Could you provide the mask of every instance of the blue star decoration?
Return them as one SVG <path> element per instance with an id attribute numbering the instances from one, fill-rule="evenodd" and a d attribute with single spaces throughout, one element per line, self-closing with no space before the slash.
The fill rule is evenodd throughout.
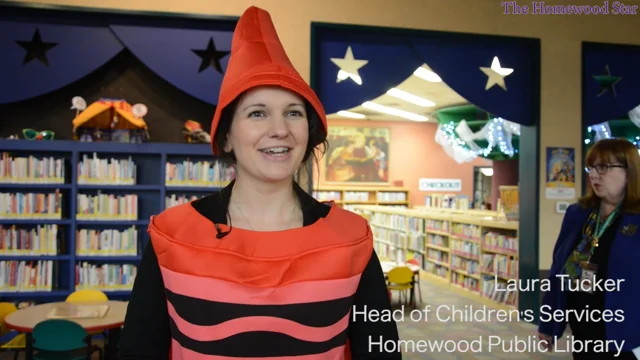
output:
<path id="1" fill-rule="evenodd" d="M 622 77 L 616 76 L 612 76 L 608 64 L 605 67 L 605 75 L 597 75 L 593 76 L 594 80 L 599 84 L 600 88 L 598 95 L 598 97 L 609 91 L 616 97 L 617 95 L 615 88 L 615 86 L 618 82 L 622 80 Z"/>
<path id="2" fill-rule="evenodd" d="M 222 67 L 219 60 L 226 56 L 231 52 L 227 51 L 220 51 L 216 48 L 214 43 L 213 38 L 210 38 L 206 49 L 201 50 L 193 49 L 192 50 L 195 54 L 201 58 L 201 63 L 198 72 L 199 73 L 205 70 L 210 67 L 216 69 L 219 73 L 223 73 Z"/>
<path id="3" fill-rule="evenodd" d="M 46 53 L 57 45 L 57 43 L 43 42 L 38 28 L 36 28 L 31 40 L 27 41 L 16 40 L 15 42 L 26 51 L 25 57 L 23 61 L 23 65 L 27 64 L 34 60 L 38 60 L 44 64 L 44 65 L 49 66 L 49 62 Z"/>

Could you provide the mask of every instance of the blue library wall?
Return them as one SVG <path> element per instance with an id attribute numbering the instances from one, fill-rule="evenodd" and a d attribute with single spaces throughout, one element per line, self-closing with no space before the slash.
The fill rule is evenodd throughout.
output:
<path id="1" fill-rule="evenodd" d="M 38 157 L 51 156 L 65 158 L 65 184 L 14 184 L 0 183 L 0 192 L 51 192 L 58 188 L 62 195 L 62 219 L 58 220 L 0 219 L 0 224 L 30 225 L 47 224 L 58 224 L 62 230 L 64 246 L 59 249 L 59 255 L 8 255 L 0 256 L 0 260 L 54 260 L 57 265 L 53 292 L 0 292 L 0 301 L 30 301 L 45 302 L 62 300 L 75 289 L 75 266 L 84 262 L 91 264 L 136 264 L 140 261 L 142 250 L 149 239 L 146 231 L 150 216 L 161 212 L 165 207 L 165 196 L 173 194 L 202 196 L 219 189 L 215 187 L 200 186 L 165 186 L 165 162 L 177 163 L 184 160 L 197 161 L 215 161 L 208 144 L 149 143 L 141 144 L 99 143 L 87 143 L 71 141 L 36 141 L 0 139 L 0 153 L 7 153 L 13 156 L 30 155 Z M 137 254 L 132 256 L 82 256 L 76 255 L 75 231 L 80 228 L 93 229 L 123 229 L 135 225 L 139 234 Z M 118 221 L 82 220 L 76 219 L 77 207 L 76 198 L 78 194 L 93 194 L 99 192 L 111 194 L 138 194 L 138 219 L 134 221 Z M 94 152 L 99 159 L 120 159 L 131 158 L 137 167 L 137 183 L 133 185 L 89 185 L 77 184 L 77 165 L 84 154 L 93 156 Z M 125 291 L 107 291 L 108 296 L 113 299 L 126 299 L 131 292 Z"/>
<path id="2" fill-rule="evenodd" d="M 0 224 L 33 227 L 44 224 L 57 224 L 64 246 L 57 255 L 0 256 L 0 260 L 57 260 L 56 290 L 48 292 L 0 292 L 0 301 L 28 301 L 45 302 L 62 300 L 74 290 L 76 264 L 86 262 L 90 264 L 137 264 L 148 239 L 146 231 L 150 216 L 165 209 L 165 197 L 171 195 L 201 196 L 217 189 L 213 187 L 183 186 L 165 187 L 165 162 L 214 160 L 209 145 L 184 144 L 182 132 L 185 120 L 199 121 L 207 132 L 217 101 L 220 83 L 227 64 L 231 38 L 238 18 L 115 11 L 2 2 L 0 10 L 0 39 L 0 50 L 7 55 L 0 60 L 0 78 L 10 79 L 0 84 L 0 138 L 21 134 L 24 128 L 54 131 L 56 140 L 46 142 L 0 139 L 0 153 L 8 152 L 13 156 L 55 157 L 65 159 L 66 175 L 63 184 L 0 184 L 0 193 L 25 192 L 49 193 L 58 188 L 62 195 L 62 220 L 0 219 Z M 122 98 L 131 104 L 141 103 L 147 106 L 148 113 L 145 117 L 153 143 L 137 144 L 105 143 L 81 143 L 72 141 L 71 122 L 77 113 L 69 109 L 74 96 L 82 96 L 88 105 L 102 98 Z M 113 229 L 123 231 L 131 226 L 137 227 L 138 247 L 136 256 L 76 256 L 76 231 L 80 229 Z M 99 190 L 106 194 L 136 194 L 138 198 L 138 219 L 134 221 L 100 221 L 76 219 L 78 194 L 97 194 Z M 131 156 L 137 167 L 136 185 L 118 185 L 78 184 L 76 167 L 83 155 L 93 156 L 94 152 L 101 158 L 125 159 Z M 38 34 L 43 43 L 54 44 L 46 53 L 46 60 L 24 58 L 27 50 L 23 45 L 36 40 Z M 218 51 L 220 69 L 211 66 L 200 50 L 205 50 L 211 40 Z M 109 291 L 109 297 L 115 299 L 128 297 L 130 291 Z"/>

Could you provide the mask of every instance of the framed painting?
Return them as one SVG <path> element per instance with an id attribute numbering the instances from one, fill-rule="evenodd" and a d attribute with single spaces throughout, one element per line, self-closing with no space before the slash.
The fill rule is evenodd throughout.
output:
<path id="1" fill-rule="evenodd" d="M 329 146 L 325 156 L 325 163 L 324 182 L 333 184 L 374 185 L 389 185 L 389 157 L 390 129 L 382 127 L 337 127 L 329 127 L 328 138 Z"/>

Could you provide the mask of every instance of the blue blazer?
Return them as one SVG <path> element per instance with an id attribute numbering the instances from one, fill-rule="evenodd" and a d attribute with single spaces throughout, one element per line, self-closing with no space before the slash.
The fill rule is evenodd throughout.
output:
<path id="1" fill-rule="evenodd" d="M 620 285 L 620 290 L 607 292 L 605 296 L 605 307 L 613 313 L 617 310 L 623 311 L 624 321 L 620 322 L 613 320 L 606 324 L 606 330 L 607 340 L 624 341 L 623 351 L 629 351 L 640 346 L 640 333 L 637 329 L 640 324 L 640 214 L 624 214 L 610 251 L 610 259 L 608 267 L 608 279 L 625 279 Z M 583 208 L 578 204 L 573 204 L 566 211 L 558 238 L 554 248 L 552 264 L 549 276 L 550 290 L 544 294 L 542 306 L 547 305 L 546 313 L 565 309 L 566 303 L 566 292 L 561 291 L 561 279 L 557 275 L 562 274 L 565 263 L 574 249 L 575 242 L 581 236 L 582 228 L 592 210 Z M 567 322 L 545 318 L 541 318 L 538 331 L 549 336 L 562 337 L 566 328 Z M 622 234 L 622 228 L 630 225 L 635 226 L 636 231 L 631 234 Z"/>

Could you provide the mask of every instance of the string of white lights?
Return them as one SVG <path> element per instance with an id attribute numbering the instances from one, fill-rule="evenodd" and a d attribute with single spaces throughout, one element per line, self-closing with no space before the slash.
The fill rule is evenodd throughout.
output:
<path id="1" fill-rule="evenodd" d="M 488 157 L 496 147 L 505 155 L 512 157 L 519 151 L 512 146 L 513 135 L 520 136 L 520 125 L 500 118 L 495 118 L 487 123 L 478 133 L 468 134 L 461 130 L 461 134 L 456 134 L 456 128 L 453 122 L 446 124 L 440 124 L 436 133 L 436 142 L 442 146 L 446 153 L 459 163 L 468 162 L 479 156 Z M 474 139 L 485 138 L 488 144 L 486 148 L 480 148 L 475 144 Z"/>
<path id="2" fill-rule="evenodd" d="M 466 143 L 459 138 L 454 132 L 455 128 L 452 122 L 449 124 L 439 124 L 438 128 L 436 132 L 435 141 L 440 144 L 446 153 L 458 163 L 470 162 L 478 156 L 476 152 L 472 151 L 466 147 Z"/>
<path id="3" fill-rule="evenodd" d="M 597 124 L 587 128 L 588 135 L 593 136 L 593 141 L 596 142 L 602 139 L 608 139 L 612 137 L 610 127 L 607 121 L 603 123 Z M 591 138 L 585 139 L 585 144 L 591 144 Z M 590 134 L 593 133 L 593 135 Z"/>
<path id="4" fill-rule="evenodd" d="M 613 135 L 608 122 L 604 122 L 599 124 L 594 125 L 587 128 L 587 137 L 583 142 L 588 145 L 594 142 L 604 139 L 608 139 L 613 137 Z M 639 128 L 640 128 L 640 104 L 628 112 L 628 115 L 631 122 Z M 640 152 L 640 136 L 636 136 L 634 137 L 629 137 L 628 140 L 638 147 L 639 154 Z"/>

